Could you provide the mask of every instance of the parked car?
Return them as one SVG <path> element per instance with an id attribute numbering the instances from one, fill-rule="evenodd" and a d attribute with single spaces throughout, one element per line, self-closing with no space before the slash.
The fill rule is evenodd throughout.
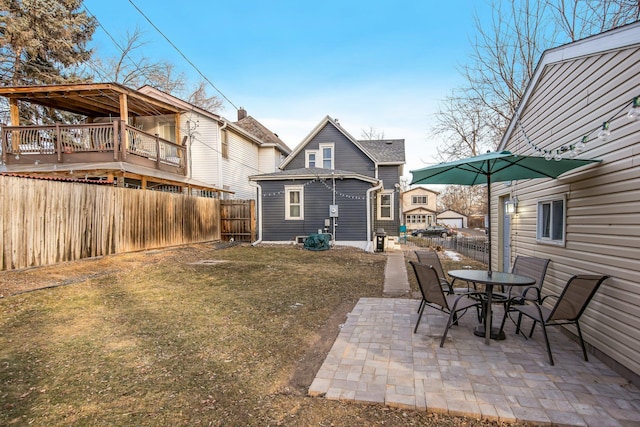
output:
<path id="1" fill-rule="evenodd" d="M 424 229 L 419 229 L 412 232 L 412 236 L 416 237 L 431 236 L 436 236 L 447 237 L 453 235 L 454 233 L 452 229 L 442 226 L 437 225 L 433 226 L 429 226 Z"/>

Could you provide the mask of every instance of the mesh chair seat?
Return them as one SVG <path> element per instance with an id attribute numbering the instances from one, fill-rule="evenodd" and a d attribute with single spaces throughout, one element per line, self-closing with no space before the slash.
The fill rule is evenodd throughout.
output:
<path id="1" fill-rule="evenodd" d="M 415 273 L 422 297 L 418 311 L 419 315 L 413 332 L 416 333 L 426 306 L 431 307 L 449 314 L 449 317 L 439 347 L 443 347 L 448 331 L 452 325 L 457 324 L 459 312 L 465 312 L 468 308 L 477 307 L 480 303 L 479 299 L 470 298 L 478 293 L 450 294 L 445 294 L 436 270 L 434 266 L 410 261 Z"/>
<path id="2" fill-rule="evenodd" d="M 556 326 L 570 324 L 575 324 L 585 361 L 588 361 L 587 354 L 579 323 L 579 319 L 600 286 L 610 276 L 604 275 L 574 275 L 569 279 L 560 295 L 548 295 L 537 301 L 528 301 L 523 305 L 514 304 L 515 299 L 508 300 L 501 326 L 501 331 L 510 312 L 518 312 L 518 317 L 516 328 L 516 334 L 521 333 L 521 323 L 523 314 L 534 321 L 529 336 L 530 338 L 533 334 L 536 324 L 541 323 L 550 364 L 554 365 L 546 328 L 548 326 Z M 555 303 L 550 307 L 543 304 L 548 300 L 555 300 Z"/>

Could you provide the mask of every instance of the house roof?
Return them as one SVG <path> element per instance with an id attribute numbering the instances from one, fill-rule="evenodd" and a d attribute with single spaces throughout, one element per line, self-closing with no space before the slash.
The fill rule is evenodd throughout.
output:
<path id="1" fill-rule="evenodd" d="M 504 150 L 513 133 L 517 128 L 518 119 L 526 108 L 547 66 L 613 50 L 640 44 L 640 21 L 630 24 L 595 35 L 551 49 L 546 50 L 542 55 L 526 88 L 522 98 L 504 134 L 497 150 L 498 152 Z"/>
<path id="2" fill-rule="evenodd" d="M 445 218 L 449 217 L 450 218 L 462 217 L 466 217 L 468 216 L 454 210 L 448 209 L 446 210 L 441 212 L 437 214 L 439 218 L 444 216 Z M 455 216 L 445 216 L 448 214 L 455 214 Z"/>
<path id="3" fill-rule="evenodd" d="M 404 139 L 388 139 L 386 140 L 360 140 L 356 141 L 357 145 L 365 152 L 369 154 L 378 164 L 405 164 L 405 143 Z"/>
<path id="4" fill-rule="evenodd" d="M 291 149 L 278 137 L 278 135 L 271 131 L 250 115 L 245 118 L 238 120 L 235 124 L 249 133 L 254 135 L 266 143 L 275 145 L 283 154 L 287 155 L 291 153 Z"/>
<path id="5" fill-rule="evenodd" d="M 426 187 L 419 186 L 405 191 L 404 194 L 410 194 L 408 193 L 419 191 L 424 192 L 428 192 L 436 195 L 440 194 L 440 192 L 426 188 Z"/>
<path id="6" fill-rule="evenodd" d="M 137 116 L 143 116 L 173 114 L 180 112 L 180 108 L 174 105 L 152 97 L 138 91 L 117 83 L 88 83 L 86 84 L 69 84 L 57 85 L 0 87 L 0 95 L 8 98 L 32 103 L 70 112 L 92 117 L 99 116 L 113 116 L 120 117 L 120 107 L 121 96 L 126 96 L 128 113 Z"/>
<path id="7" fill-rule="evenodd" d="M 328 124 L 333 126 L 365 154 L 369 158 L 376 164 L 383 164 L 393 165 L 404 164 L 405 160 L 404 145 L 404 139 L 374 140 L 358 141 L 345 130 L 339 123 L 337 119 L 334 119 L 327 115 L 304 139 L 289 155 L 279 167 L 284 168 L 296 155 L 300 153 L 315 136 Z"/>
<path id="8" fill-rule="evenodd" d="M 249 179 L 255 181 L 281 180 L 302 179 L 313 179 L 317 178 L 332 179 L 355 179 L 371 183 L 372 184 L 376 184 L 380 181 L 372 177 L 348 171 L 317 168 L 300 168 L 271 173 L 250 176 Z"/>
<path id="9" fill-rule="evenodd" d="M 436 211 L 423 207 L 415 207 L 417 208 L 409 209 L 404 211 L 404 214 L 410 214 L 415 212 L 424 213 L 422 212 L 436 213 Z"/>

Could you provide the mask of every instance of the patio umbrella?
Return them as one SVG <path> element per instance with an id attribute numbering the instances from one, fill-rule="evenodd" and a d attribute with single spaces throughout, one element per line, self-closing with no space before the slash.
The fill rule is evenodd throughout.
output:
<path id="1" fill-rule="evenodd" d="M 490 186 L 492 182 L 499 182 L 537 178 L 556 178 L 562 174 L 573 169 L 593 163 L 601 162 L 597 160 L 566 159 L 556 160 L 547 160 L 543 157 L 517 155 L 507 151 L 491 152 L 477 156 L 445 163 L 441 163 L 433 166 L 411 171 L 413 178 L 411 184 L 447 184 L 468 185 L 487 184 L 488 199 L 487 203 L 489 215 L 491 211 L 491 201 Z M 489 253 L 489 269 L 491 269 L 491 237 L 489 220 L 488 231 Z"/>

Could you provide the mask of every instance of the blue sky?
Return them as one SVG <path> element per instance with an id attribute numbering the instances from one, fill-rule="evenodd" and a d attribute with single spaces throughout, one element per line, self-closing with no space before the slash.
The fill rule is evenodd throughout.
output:
<path id="1" fill-rule="evenodd" d="M 473 15 L 486 16 L 489 12 L 486 2 L 467 0 L 351 1 L 347 0 L 315 2 L 282 0 L 246 0 L 235 2 L 222 2 L 207 0 L 186 0 L 176 3 L 159 2 L 155 0 L 131 0 L 233 104 L 225 102 L 221 115 L 230 120 L 236 120 L 236 107 L 243 107 L 254 117 L 280 136 L 293 150 L 326 115 L 339 119 L 342 126 L 354 137 L 360 139 L 363 131 L 372 127 L 384 133 L 385 138 L 405 138 L 407 160 L 404 174 L 433 162 L 438 142 L 429 136 L 438 102 L 463 83 L 458 70 L 471 52 L 470 40 L 474 31 Z M 195 83 L 201 79 L 198 73 L 148 22 L 128 0 L 85 0 L 84 4 L 105 29 L 97 28 L 92 45 L 100 57 L 114 56 L 117 49 L 105 32 L 120 41 L 137 26 L 144 32 L 146 56 L 153 59 L 171 61 Z M 212 87 L 210 94 L 220 95 Z"/>

